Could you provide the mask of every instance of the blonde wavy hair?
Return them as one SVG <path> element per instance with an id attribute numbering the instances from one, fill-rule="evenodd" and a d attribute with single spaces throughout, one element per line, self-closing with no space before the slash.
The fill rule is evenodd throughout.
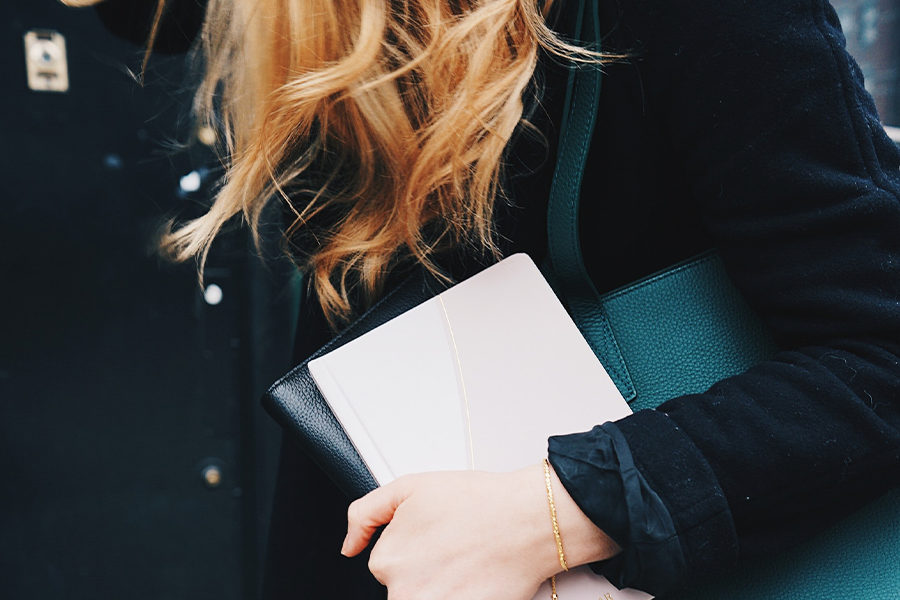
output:
<path id="1" fill-rule="evenodd" d="M 207 214 L 168 230 L 160 241 L 163 252 L 178 261 L 196 258 L 202 267 L 214 236 L 233 218 L 240 214 L 256 235 L 265 204 L 280 196 L 294 216 L 286 235 L 290 253 L 310 278 L 329 323 L 339 325 L 379 296 L 389 270 L 405 261 L 417 261 L 436 274 L 441 272 L 434 260 L 438 248 L 466 246 L 489 255 L 498 256 L 492 214 L 500 189 L 504 155 L 515 130 L 523 122 L 523 96 L 533 77 L 540 50 L 581 61 L 598 61 L 600 55 L 562 40 L 545 23 L 547 4 L 541 9 L 535 0 L 209 0 L 200 42 L 205 72 L 193 106 L 199 120 L 218 131 L 226 169 L 221 187 Z"/>

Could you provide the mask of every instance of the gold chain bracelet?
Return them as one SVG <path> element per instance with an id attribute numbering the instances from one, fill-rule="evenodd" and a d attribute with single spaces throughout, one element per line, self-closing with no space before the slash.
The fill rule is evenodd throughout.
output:
<path id="1" fill-rule="evenodd" d="M 555 539 L 557 546 L 559 561 L 560 565 L 564 571 L 568 571 L 568 567 L 566 561 L 559 529 L 552 487 L 552 481 L 549 461 L 545 457 L 543 464 L 550 516 Z M 551 578 L 551 596 L 552 600 L 558 600 L 556 585 L 555 574 Z"/>

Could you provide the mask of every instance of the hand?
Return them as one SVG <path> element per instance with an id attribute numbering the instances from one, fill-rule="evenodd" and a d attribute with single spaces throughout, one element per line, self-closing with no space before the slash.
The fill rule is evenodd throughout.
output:
<path id="1" fill-rule="evenodd" d="M 542 464 L 502 475 L 469 471 L 424 474 L 402 477 L 354 502 L 348 510 L 348 533 L 341 553 L 352 557 L 363 550 L 379 526 L 388 524 L 371 553 L 369 567 L 376 579 L 388 587 L 389 600 L 430 600 L 465 598 L 469 600 L 531 600 L 542 582 L 561 570 L 550 518 Z M 610 557 L 619 551 L 619 547 L 581 512 L 554 474 L 553 487 L 559 525 L 569 567 Z"/>

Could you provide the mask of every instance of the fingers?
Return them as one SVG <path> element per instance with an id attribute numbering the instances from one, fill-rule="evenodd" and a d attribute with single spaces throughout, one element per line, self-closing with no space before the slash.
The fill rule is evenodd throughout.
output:
<path id="1" fill-rule="evenodd" d="M 386 486 L 374 490 L 365 496 L 351 503 L 348 509 L 348 532 L 341 550 L 341 554 L 350 557 L 357 555 L 368 545 L 377 528 L 390 522 L 397 508 L 408 496 L 408 487 L 400 479 Z"/>

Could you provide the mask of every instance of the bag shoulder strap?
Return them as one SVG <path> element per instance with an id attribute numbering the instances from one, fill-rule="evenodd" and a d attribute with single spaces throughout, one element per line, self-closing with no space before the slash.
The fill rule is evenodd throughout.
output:
<path id="1" fill-rule="evenodd" d="M 548 252 L 544 267 L 545 274 L 554 282 L 557 293 L 567 305 L 576 324 L 626 400 L 635 398 L 635 389 L 609 324 L 601 309 L 600 298 L 585 269 L 580 247 L 580 238 L 578 230 L 578 209 L 582 179 L 595 123 L 601 87 L 601 73 L 599 63 L 571 65 L 569 75 L 556 166 L 552 181 L 547 216 L 548 238 Z M 599 50 L 600 35 L 598 0 L 580 0 L 574 19 L 573 36 Z"/>

